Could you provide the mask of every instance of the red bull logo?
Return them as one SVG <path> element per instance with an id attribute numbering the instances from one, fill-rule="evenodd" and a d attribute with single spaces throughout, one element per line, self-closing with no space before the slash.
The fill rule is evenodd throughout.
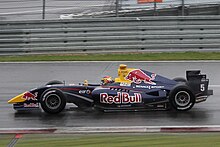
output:
<path id="1" fill-rule="evenodd" d="M 25 92 L 22 98 L 26 99 L 28 102 L 30 100 L 37 101 L 36 96 L 37 98 L 37 92 L 34 94 L 33 94 L 30 92 Z"/>
<path id="2" fill-rule="evenodd" d="M 113 104 L 113 103 L 117 104 L 121 104 L 136 103 L 141 103 L 142 101 L 142 97 L 140 93 L 134 93 L 134 96 L 132 96 L 127 93 L 124 92 L 120 93 L 122 92 L 117 92 L 117 95 L 115 96 L 110 96 L 106 93 L 101 93 L 100 96 L 100 102 L 102 103 L 109 104 Z"/>
<path id="3" fill-rule="evenodd" d="M 154 80 L 156 76 L 156 74 L 151 74 L 150 76 L 145 73 L 141 70 L 140 69 L 136 69 L 131 71 L 128 73 L 128 75 L 124 78 L 127 80 L 129 80 L 137 84 L 140 84 L 142 81 L 147 84 L 156 85 L 156 83 L 151 80 Z"/>

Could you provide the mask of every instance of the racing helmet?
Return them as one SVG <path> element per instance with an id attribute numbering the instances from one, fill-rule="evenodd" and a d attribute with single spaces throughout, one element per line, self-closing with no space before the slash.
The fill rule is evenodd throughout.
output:
<path id="1" fill-rule="evenodd" d="M 115 81 L 111 79 L 113 78 L 109 76 L 104 76 L 101 80 L 101 84 L 104 85 L 111 83 L 113 83 Z"/>

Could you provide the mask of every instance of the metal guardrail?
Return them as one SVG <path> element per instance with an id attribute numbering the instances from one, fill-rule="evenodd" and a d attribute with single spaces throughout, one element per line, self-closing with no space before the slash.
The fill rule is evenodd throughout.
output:
<path id="1" fill-rule="evenodd" d="M 11 54 L 44 53 L 71 52 L 75 53 L 98 52 L 116 52 L 133 51 L 137 52 L 150 51 L 184 51 L 188 50 L 195 51 L 210 51 L 208 50 L 220 51 L 220 16 L 172 16 L 162 17 L 159 16 L 155 17 L 148 17 L 100 18 L 66 20 L 17 21 L 4 21 L 0 22 L 0 54 Z"/>

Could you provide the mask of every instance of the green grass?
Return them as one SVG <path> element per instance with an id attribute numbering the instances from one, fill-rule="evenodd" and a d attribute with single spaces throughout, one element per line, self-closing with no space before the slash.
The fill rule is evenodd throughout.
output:
<path id="1" fill-rule="evenodd" d="M 94 134 L 83 134 L 73 135 L 69 134 L 63 135 L 58 134 L 42 135 L 29 135 L 27 134 L 22 137 L 24 138 L 19 139 L 15 147 L 28 147 L 32 146 L 51 147 L 69 146 L 80 147 L 137 147 L 143 147 L 147 146 L 152 147 L 206 147 L 210 146 L 211 147 L 220 146 L 220 133 L 200 134 L 184 134 L 186 133 L 178 134 L 156 134 L 152 133 L 150 134 Z"/>
<path id="2" fill-rule="evenodd" d="M 13 139 L 15 135 L 4 135 L 0 134 L 0 147 L 6 147 L 12 139 L 12 137 Z"/>
<path id="3" fill-rule="evenodd" d="M 113 134 L 79 135 L 59 135 L 55 134 L 51 135 L 30 135 L 26 134 L 23 138 L 19 139 L 15 147 L 27 147 L 31 146 L 52 147 L 68 146 L 81 147 L 95 147 L 99 146 L 108 147 L 129 147 L 127 146 L 138 147 L 146 146 L 155 147 L 208 147 L 206 146 L 214 147 L 220 146 L 220 133 L 213 133 L 211 134 L 138 134 L 134 135 L 118 134 L 111 135 Z M 173 61 L 178 60 L 220 60 L 220 52 L 178 52 L 174 53 L 153 53 L 113 54 L 71 54 L 49 55 L 36 55 L 14 56 L 0 56 L 0 62 L 20 62 L 43 61 L 158 61 L 169 60 Z M 11 140 L 15 135 L 0 135 L 0 146 L 7 146 Z"/>
<path id="4" fill-rule="evenodd" d="M 176 52 L 172 53 L 132 53 L 104 54 L 62 54 L 56 55 L 58 54 L 50 55 L 35 55 L 15 56 L 1 56 L 0 58 L 0 62 L 19 62 L 40 61 L 144 61 L 173 60 L 220 60 L 220 52 Z"/>

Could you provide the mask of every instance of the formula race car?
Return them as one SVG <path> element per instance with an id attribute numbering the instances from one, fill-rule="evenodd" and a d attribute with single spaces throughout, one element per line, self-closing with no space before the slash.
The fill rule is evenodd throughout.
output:
<path id="1" fill-rule="evenodd" d="M 85 79 L 85 82 L 77 85 L 72 84 L 68 85 L 60 81 L 53 81 L 49 82 L 44 86 L 25 92 L 9 100 L 8 103 L 13 104 L 14 110 L 26 110 L 42 108 L 46 113 L 55 114 L 61 112 L 65 107 L 67 103 L 74 103 L 77 107 L 77 109 L 84 110 L 88 108 L 92 108 L 92 110 L 107 111 L 132 111 L 155 110 L 163 110 L 174 109 L 178 111 L 186 111 L 191 109 L 195 104 L 206 100 L 208 96 L 213 94 L 213 91 L 208 89 L 209 80 L 207 79 L 205 74 L 201 74 L 199 70 L 186 71 L 186 78 L 176 78 L 172 80 L 148 71 L 140 69 L 130 68 L 123 64 L 121 64 L 118 69 L 118 77 L 113 80 L 111 77 L 107 76 L 103 78 L 99 84 L 90 84 Z"/>

